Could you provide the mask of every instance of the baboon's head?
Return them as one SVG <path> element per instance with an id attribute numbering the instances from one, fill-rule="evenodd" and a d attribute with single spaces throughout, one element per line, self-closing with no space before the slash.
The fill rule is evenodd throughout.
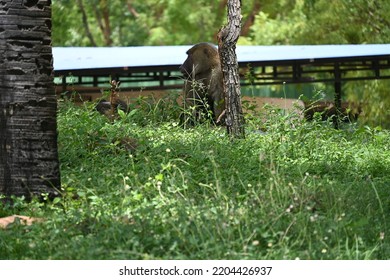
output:
<path id="1" fill-rule="evenodd" d="M 195 45 L 187 51 L 188 58 L 183 63 L 179 68 L 182 74 L 186 77 L 195 77 L 199 74 L 208 72 L 214 68 L 220 65 L 219 56 L 217 48 L 213 45 L 209 43 L 200 43 Z"/>

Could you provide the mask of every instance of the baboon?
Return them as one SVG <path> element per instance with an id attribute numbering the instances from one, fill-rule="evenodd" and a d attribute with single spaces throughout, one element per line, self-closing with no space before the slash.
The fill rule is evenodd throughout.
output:
<path id="1" fill-rule="evenodd" d="M 107 101 L 103 99 L 99 101 L 95 108 L 99 112 L 107 116 L 112 119 L 113 118 L 114 118 L 118 110 L 119 109 L 123 111 L 128 112 L 129 111 L 129 107 L 127 106 L 126 102 L 120 99 L 118 95 L 119 89 L 121 82 L 116 80 L 111 80 L 110 83 L 111 88 L 110 91 L 111 91 L 110 96 L 110 102 Z"/>
<path id="2" fill-rule="evenodd" d="M 332 102 L 326 101 L 318 101 L 314 102 L 304 102 L 305 107 L 304 114 L 305 118 L 310 121 L 313 120 L 315 113 L 319 113 L 322 121 L 329 119 L 333 119 L 336 114 L 336 108 Z M 341 110 L 339 115 L 343 122 L 353 122 L 357 120 L 362 111 L 361 105 L 351 102 L 345 102 L 347 101 L 341 103 Z"/>
<path id="3" fill-rule="evenodd" d="M 104 115 L 108 115 L 111 110 L 111 104 L 110 102 L 105 100 L 106 99 L 103 99 L 99 101 L 95 107 L 96 110 L 100 113 Z M 129 109 L 126 102 L 120 99 L 116 99 L 114 105 L 115 110 L 121 109 L 122 111 L 127 112 L 129 111 Z"/>
<path id="4" fill-rule="evenodd" d="M 225 107 L 225 102 L 223 88 L 223 79 L 218 51 L 216 47 L 209 43 L 198 43 L 188 50 L 187 53 L 188 57 L 180 67 L 180 71 L 185 76 L 184 93 L 185 104 L 189 107 L 195 107 L 194 115 L 197 119 L 205 111 L 207 116 L 210 111 L 213 121 L 216 123 L 223 124 L 224 120 L 219 118 Z"/>

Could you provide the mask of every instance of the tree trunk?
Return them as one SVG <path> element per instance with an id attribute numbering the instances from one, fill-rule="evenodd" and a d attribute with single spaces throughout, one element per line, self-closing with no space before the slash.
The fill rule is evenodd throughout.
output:
<path id="1" fill-rule="evenodd" d="M 241 101 L 240 82 L 237 58 L 235 50 L 237 41 L 241 30 L 241 0 L 228 0 L 228 24 L 221 29 L 218 34 L 218 44 L 224 83 L 225 103 L 226 104 L 225 115 L 227 130 L 229 135 L 234 138 L 245 138 L 244 123 Z"/>
<path id="2" fill-rule="evenodd" d="M 12 195 L 23 196 L 29 199 L 34 195 L 40 195 L 44 193 L 51 195 L 57 195 L 57 190 L 60 186 L 60 178 L 58 156 L 57 152 L 56 99 L 54 91 L 51 40 L 51 5 L 50 0 L 2 0 L 0 4 L 0 192 L 8 197 Z"/>
<path id="3" fill-rule="evenodd" d="M 99 6 L 93 6 L 93 11 L 94 9 L 96 19 L 98 23 L 100 29 L 103 35 L 104 42 L 105 46 L 111 46 L 113 42 L 111 36 L 111 29 L 109 13 L 109 9 L 108 2 L 105 0 L 100 0 Z"/>
<path id="4" fill-rule="evenodd" d="M 104 26 L 103 34 L 105 39 L 105 42 L 107 46 L 111 46 L 113 42 L 111 36 L 111 27 L 109 13 L 109 5 L 107 1 L 108 0 L 102 0 L 100 6 L 101 4 L 102 14 L 103 14 Z"/>

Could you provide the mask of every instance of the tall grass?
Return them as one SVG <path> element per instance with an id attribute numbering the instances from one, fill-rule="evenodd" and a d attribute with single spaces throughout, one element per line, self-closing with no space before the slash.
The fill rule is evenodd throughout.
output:
<path id="1" fill-rule="evenodd" d="M 63 196 L 52 201 L 27 203 L 22 199 L 16 199 L 13 206 L 6 205 L 0 212 L 3 217 L 15 213 L 45 218 L 44 222 L 27 227 L 16 224 L 0 232 L 0 259 L 330 259 L 388 259 L 390 255 L 388 231 L 390 203 L 390 132 L 384 130 L 348 125 L 340 130 L 333 130 L 332 124 L 316 120 L 307 123 L 296 116 L 284 113 L 272 108 L 267 111 L 267 119 L 255 112 L 247 117 L 247 138 L 231 142 L 223 128 L 204 123 L 184 130 L 178 121 L 180 110 L 172 100 L 151 103 L 140 100 L 130 113 L 113 122 L 95 112 L 92 105 L 77 107 L 69 102 L 61 102 L 58 115 L 59 145 Z"/>

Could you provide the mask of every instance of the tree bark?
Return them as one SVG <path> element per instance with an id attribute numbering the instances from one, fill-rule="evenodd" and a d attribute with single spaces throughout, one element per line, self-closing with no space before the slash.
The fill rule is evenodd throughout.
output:
<path id="1" fill-rule="evenodd" d="M 228 134 L 233 138 L 245 138 L 244 123 L 241 101 L 240 82 L 237 58 L 235 50 L 237 41 L 241 30 L 241 0 L 228 0 L 228 23 L 226 26 L 222 27 L 218 34 L 218 47 L 224 83 L 225 102 L 226 106 L 225 113 L 225 118 Z"/>
<path id="2" fill-rule="evenodd" d="M 60 186 L 60 175 L 57 149 L 56 98 L 54 91 L 51 40 L 51 7 L 50 0 L 3 0 L 0 4 L 0 193 L 8 197 L 12 195 L 23 196 L 29 199 L 34 195 L 40 195 L 44 193 L 55 196 Z"/>

